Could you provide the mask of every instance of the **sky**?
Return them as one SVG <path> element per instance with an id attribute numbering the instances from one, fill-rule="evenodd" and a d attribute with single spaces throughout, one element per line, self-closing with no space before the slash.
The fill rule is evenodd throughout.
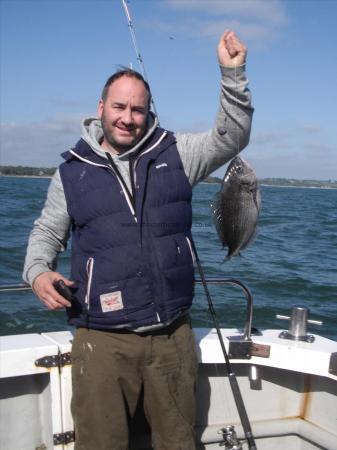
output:
<path id="1" fill-rule="evenodd" d="M 212 128 L 216 116 L 220 86 L 220 74 L 216 54 L 217 41 L 225 29 L 233 29 L 248 47 L 247 74 L 255 110 L 250 142 L 242 155 L 255 169 L 259 178 L 274 177 L 331 180 L 337 180 L 337 26 L 337 0 L 130 0 L 128 3 L 140 51 L 153 94 L 161 125 L 168 129 L 181 132 L 202 132 Z M 55 167 L 62 161 L 60 154 L 74 145 L 80 137 L 82 118 L 96 115 L 97 102 L 106 79 L 121 65 L 139 68 L 121 0 L 0 0 L 0 164 L 5 165 L 24 165 L 42 167 Z M 225 168 L 216 170 L 215 175 L 222 176 Z"/>

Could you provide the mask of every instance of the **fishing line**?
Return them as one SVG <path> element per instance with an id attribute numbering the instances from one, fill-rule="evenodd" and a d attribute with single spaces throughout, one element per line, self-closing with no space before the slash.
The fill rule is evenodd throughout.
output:
<path id="1" fill-rule="evenodd" d="M 235 108 L 237 112 L 238 116 L 239 115 L 238 108 L 238 76 L 237 72 L 238 66 L 239 65 L 235 64 L 234 69 L 234 75 L 235 91 L 234 96 L 235 104 Z M 237 149 L 237 155 L 240 151 L 239 134 L 239 122 L 238 117 L 236 120 L 235 117 L 235 113 L 233 113 L 233 120 L 236 125 L 235 129 L 236 129 L 235 137 Z"/>
<path id="2" fill-rule="evenodd" d="M 235 86 L 235 104 L 237 113 L 238 115 L 238 92 L 237 73 L 237 65 L 235 65 L 234 68 Z M 239 140 L 239 121 L 237 117 L 236 124 L 236 133 L 237 149 L 237 153 L 238 155 L 240 151 Z"/>
<path id="3" fill-rule="evenodd" d="M 194 250 L 196 258 L 196 262 L 201 279 L 208 303 L 209 310 L 215 326 L 225 361 L 228 376 L 232 392 L 246 439 L 248 444 L 249 450 L 257 450 L 255 443 L 250 424 L 241 393 L 235 374 L 232 369 L 222 336 L 218 321 L 210 294 L 198 254 L 194 244 Z M 122 4 L 125 12 L 133 44 L 136 54 L 144 79 L 148 81 L 143 60 L 139 51 L 132 19 L 128 8 L 126 0 L 122 0 Z M 151 101 L 155 113 L 158 118 L 153 99 L 151 97 Z M 228 283 L 236 281 L 235 282 L 246 289 L 239 281 L 235 280 L 231 281 L 227 280 Z M 237 135 L 237 144 L 239 148 L 239 145 L 238 133 Z M 236 96 L 236 105 L 237 107 L 238 100 Z M 236 65 L 235 67 L 235 79 L 236 77 Z"/>

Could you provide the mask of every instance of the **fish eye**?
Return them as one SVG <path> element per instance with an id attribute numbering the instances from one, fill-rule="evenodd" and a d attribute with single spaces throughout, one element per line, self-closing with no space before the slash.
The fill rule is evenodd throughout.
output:
<path id="1" fill-rule="evenodd" d="M 240 165 L 235 167 L 237 168 L 236 169 L 238 173 L 242 172 L 242 166 Z"/>

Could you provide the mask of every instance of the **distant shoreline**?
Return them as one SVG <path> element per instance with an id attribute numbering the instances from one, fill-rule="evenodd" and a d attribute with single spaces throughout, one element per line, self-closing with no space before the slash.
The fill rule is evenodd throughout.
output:
<path id="1" fill-rule="evenodd" d="M 261 186 L 292 187 L 307 188 L 337 189 L 337 180 L 328 179 L 324 180 L 287 178 L 283 177 L 262 177 L 257 180 Z M 22 178 L 40 178 L 49 179 L 53 177 L 57 169 L 56 167 L 41 167 L 19 166 L 12 166 L 0 165 L 0 176 Z M 207 184 L 222 184 L 222 178 L 215 176 L 208 176 L 201 182 Z"/>
<path id="2" fill-rule="evenodd" d="M 260 183 L 260 186 L 267 187 L 287 188 L 293 189 L 291 188 L 310 189 L 319 189 L 332 190 L 337 189 L 337 187 L 321 186 L 317 186 L 291 185 L 286 185 L 272 184 L 268 184 Z"/>
<path id="3" fill-rule="evenodd" d="M 286 188 L 290 188 L 313 189 L 318 189 L 333 190 L 337 189 L 337 186 L 315 185 L 305 185 L 295 184 L 291 185 L 287 184 L 277 184 L 269 183 L 271 184 L 265 183 L 262 179 L 262 182 L 260 182 L 260 186 L 267 187 Z M 29 178 L 36 179 L 51 179 L 53 175 L 18 175 L 0 174 L 0 177 L 13 178 L 21 178 L 25 179 Z M 212 184 L 219 184 L 219 181 L 203 181 L 198 184 L 205 184 L 203 185 Z"/>
<path id="4" fill-rule="evenodd" d="M 1 174 L 0 177 L 15 178 L 38 178 L 45 179 L 52 178 L 52 175 L 17 175 Z"/>

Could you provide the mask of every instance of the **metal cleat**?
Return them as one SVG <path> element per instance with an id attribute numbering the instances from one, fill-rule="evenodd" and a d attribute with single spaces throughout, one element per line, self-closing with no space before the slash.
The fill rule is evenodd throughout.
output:
<path id="1" fill-rule="evenodd" d="M 291 315 L 292 316 L 276 315 L 276 319 L 286 320 L 290 320 L 289 328 L 288 331 L 283 331 L 279 334 L 279 338 L 306 342 L 310 343 L 314 342 L 315 338 L 313 335 L 307 334 L 307 324 L 322 325 L 322 321 L 313 320 L 309 320 L 308 317 L 310 310 L 306 307 L 298 305 L 292 306 Z"/>

